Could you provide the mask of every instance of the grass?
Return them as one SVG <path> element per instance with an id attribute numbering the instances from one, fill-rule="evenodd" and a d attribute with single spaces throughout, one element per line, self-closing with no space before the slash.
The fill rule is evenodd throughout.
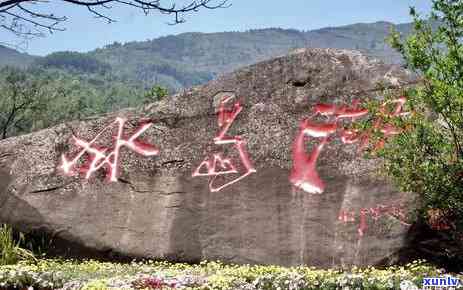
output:
<path id="1" fill-rule="evenodd" d="M 28 250 L 24 249 L 20 247 L 20 243 L 24 240 L 24 236 L 20 233 L 19 241 L 15 241 L 13 237 L 13 231 L 11 227 L 7 225 L 0 225 L 0 265 L 5 265 L 14 264 L 22 260 L 36 260 L 32 252 Z"/>

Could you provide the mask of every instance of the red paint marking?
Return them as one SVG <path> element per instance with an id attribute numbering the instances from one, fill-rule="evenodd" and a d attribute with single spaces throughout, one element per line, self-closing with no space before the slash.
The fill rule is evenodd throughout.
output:
<path id="1" fill-rule="evenodd" d="M 220 130 L 216 137 L 214 139 L 214 144 L 225 144 L 230 143 L 234 144 L 238 141 L 239 137 L 235 136 L 236 137 L 226 137 L 225 135 L 229 129 L 239 113 L 242 111 L 242 107 L 239 102 L 235 103 L 232 108 L 228 109 L 226 107 L 226 103 L 233 97 L 225 97 L 221 102 L 219 106 L 218 123 Z"/>
<path id="2" fill-rule="evenodd" d="M 328 124 L 314 124 L 307 120 L 303 120 L 300 125 L 299 132 L 293 144 L 293 151 L 292 156 L 293 160 L 293 164 L 290 176 L 290 182 L 297 188 L 299 188 L 309 193 L 323 193 L 325 186 L 316 169 L 317 160 L 324 146 L 328 140 L 328 136 L 336 132 L 336 123 Z M 308 156 L 306 152 L 305 139 L 306 135 L 317 138 L 323 137 L 321 142 L 315 147 Z"/>
<path id="3" fill-rule="evenodd" d="M 194 176 L 214 176 L 233 173 L 238 173 L 238 172 L 230 159 L 226 158 L 222 158 L 221 154 L 214 154 L 212 160 L 208 159 L 204 160 L 195 171 Z M 202 169 L 206 169 L 206 172 L 201 172 Z M 218 166 L 221 168 L 217 171 Z"/>
<path id="4" fill-rule="evenodd" d="M 105 166 L 107 170 L 107 179 L 111 182 L 116 182 L 118 174 L 118 166 L 120 155 L 120 149 L 125 146 L 135 152 L 144 156 L 153 156 L 159 154 L 159 150 L 153 145 L 137 140 L 152 124 L 151 122 L 142 122 L 142 125 L 128 138 L 123 136 L 123 128 L 126 120 L 121 118 L 116 118 L 116 120 L 99 132 L 95 138 L 89 142 L 72 135 L 75 145 L 83 149 L 70 161 L 63 153 L 61 160 L 61 163 L 59 167 L 65 174 L 72 175 L 74 172 L 73 168 L 74 168 L 80 158 L 86 154 L 90 156 L 83 165 L 76 171 L 83 173 L 88 180 L 96 171 Z M 108 152 L 109 148 L 99 147 L 94 144 L 100 136 L 112 127 L 114 123 L 118 123 L 118 128 L 114 149 Z"/>
<path id="5" fill-rule="evenodd" d="M 360 223 L 358 229 L 358 233 L 361 238 L 365 233 L 367 229 L 367 223 L 366 216 L 368 213 L 368 209 L 362 208 L 360 211 Z"/>
<path id="6" fill-rule="evenodd" d="M 432 223 L 431 226 L 432 229 L 440 231 L 447 230 L 451 229 L 451 226 L 445 221 L 437 221 L 439 222 Z"/>
<path id="7" fill-rule="evenodd" d="M 392 136 L 402 133 L 402 130 L 390 124 L 385 124 L 381 118 L 375 119 L 375 121 L 371 129 L 365 132 L 360 132 L 354 129 L 347 129 L 342 131 L 341 135 L 341 139 L 344 144 L 353 144 L 359 142 L 358 152 L 361 152 L 367 148 L 371 138 L 372 130 L 378 130 L 382 132 L 384 136 L 384 139 L 380 140 L 375 144 L 373 146 L 373 150 L 378 150 L 383 148 L 387 139 Z M 390 117 L 399 117 L 408 115 L 410 112 L 402 112 L 404 103 L 406 102 L 406 98 L 403 96 L 397 99 L 388 101 L 382 104 L 379 111 L 384 115 Z M 360 110 L 353 112 L 354 110 L 345 109 L 344 111 L 349 113 L 340 116 L 350 116 L 354 122 L 355 118 L 363 116 L 365 112 Z M 392 112 L 387 112 L 387 104 L 396 104 Z"/>
<path id="8" fill-rule="evenodd" d="M 336 114 L 336 116 L 338 119 L 345 118 L 350 118 L 354 121 L 356 119 L 367 115 L 368 114 L 368 110 L 366 109 L 362 109 L 345 106 L 342 106 Z"/>
<path id="9" fill-rule="evenodd" d="M 226 103 L 231 100 L 231 97 L 225 97 L 221 102 L 219 106 L 218 120 L 219 132 L 213 140 L 215 145 L 233 144 L 238 151 L 241 161 L 246 171 L 238 177 L 220 186 L 215 186 L 214 183 L 217 177 L 221 175 L 239 174 L 231 159 L 222 157 L 220 153 L 212 155 L 212 158 L 206 157 L 192 174 L 193 177 L 200 176 L 207 176 L 212 177 L 209 182 L 209 188 L 211 192 L 217 192 L 243 179 L 249 175 L 256 172 L 256 170 L 253 166 L 245 146 L 245 141 L 239 136 L 230 137 L 225 135 L 238 115 L 242 111 L 242 107 L 239 102 L 235 102 L 232 108 L 226 108 Z"/>
<path id="10" fill-rule="evenodd" d="M 337 106 L 333 104 L 327 104 L 319 103 L 314 106 L 314 110 L 313 110 L 315 115 L 318 114 L 319 114 L 323 116 L 331 116 L 335 114 L 336 114 L 337 108 Z"/>
<path id="11" fill-rule="evenodd" d="M 410 114 L 410 112 L 403 112 L 403 106 L 406 101 L 406 97 L 402 96 L 397 99 L 388 101 L 382 104 L 380 108 L 379 112 L 387 117 L 400 117 L 405 116 Z M 379 130 L 384 134 L 384 139 L 380 140 L 373 146 L 373 150 L 378 150 L 383 148 L 385 144 L 386 140 L 392 136 L 400 134 L 403 130 L 399 129 L 394 126 L 390 124 L 384 124 L 383 118 L 378 118 L 373 125 L 373 129 Z M 360 149 L 362 150 L 367 147 L 369 140 L 370 131 L 368 134 L 367 140 L 365 140 Z M 392 112 L 387 112 L 388 109 L 387 104 L 396 104 Z"/>
<path id="12" fill-rule="evenodd" d="M 403 206 L 391 205 L 387 206 L 380 204 L 375 207 L 367 208 L 361 208 L 358 215 L 359 217 L 359 225 L 357 231 L 360 237 L 364 236 L 368 228 L 367 219 L 369 215 L 374 221 L 377 221 L 380 217 L 385 216 L 390 216 L 398 220 L 402 225 L 407 226 L 411 226 L 411 224 L 406 222 L 406 216 L 403 210 Z M 353 211 L 348 212 L 345 210 L 341 210 L 339 215 L 338 220 L 344 223 L 351 222 L 355 222 L 355 212 Z"/>
<path id="13" fill-rule="evenodd" d="M 338 220 L 343 222 L 344 223 L 351 222 L 355 222 L 355 212 L 353 211 L 347 212 L 349 211 L 341 210 L 338 217 Z"/>
<path id="14" fill-rule="evenodd" d="M 319 114 L 323 116 L 334 116 L 338 119 L 345 118 L 350 118 L 355 119 L 364 116 L 368 114 L 368 110 L 359 108 L 360 101 L 356 99 L 357 100 L 353 100 L 350 106 L 343 105 L 341 106 L 337 106 L 333 104 L 325 104 L 321 103 L 314 106 L 314 115 Z"/>
<path id="15" fill-rule="evenodd" d="M 429 209 L 428 212 L 429 217 L 428 219 L 428 223 L 432 229 L 437 230 L 448 230 L 452 228 L 451 224 L 447 216 L 443 210 L 439 209 Z"/>
<path id="16" fill-rule="evenodd" d="M 343 129 L 341 133 L 341 141 L 345 144 L 353 144 L 358 142 L 362 136 L 362 134 L 358 131 L 360 130 L 352 129 Z"/>
<path id="17" fill-rule="evenodd" d="M 403 108 L 403 106 L 406 102 L 406 97 L 402 96 L 394 100 L 390 100 L 382 104 L 381 109 L 380 107 L 380 112 L 386 115 L 391 116 L 404 116 L 410 114 L 410 112 L 402 112 Z M 394 108 L 393 112 L 389 113 L 386 112 L 387 108 L 387 105 L 390 103 L 396 104 L 395 108 Z"/>
<path id="18" fill-rule="evenodd" d="M 293 143 L 292 156 L 293 160 L 293 164 L 289 180 L 294 187 L 301 189 L 309 193 L 322 193 L 325 189 L 325 185 L 323 181 L 320 177 L 316 169 L 317 160 L 323 148 L 328 142 L 329 135 L 335 134 L 337 130 L 337 121 L 346 118 L 354 120 L 365 115 L 369 112 L 365 109 L 358 108 L 359 100 L 354 100 L 351 106 L 343 106 L 339 107 L 331 104 L 319 104 L 315 105 L 313 110 L 314 116 L 318 114 L 333 119 L 331 122 L 329 119 L 327 124 L 321 124 L 313 123 L 309 120 L 305 120 L 300 123 L 299 131 Z M 315 146 L 310 154 L 306 154 L 305 143 L 305 136 L 309 136 L 315 138 L 323 138 L 321 142 Z M 342 141 L 352 143 L 356 142 L 356 132 L 352 131 L 346 131 L 342 137 Z"/>

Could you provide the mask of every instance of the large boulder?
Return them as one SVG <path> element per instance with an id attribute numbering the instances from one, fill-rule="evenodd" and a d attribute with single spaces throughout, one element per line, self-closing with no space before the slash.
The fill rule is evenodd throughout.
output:
<path id="1" fill-rule="evenodd" d="M 317 266 L 388 264 L 396 262 L 399 254 L 406 246 L 406 237 L 409 227 L 398 213 L 399 204 L 405 213 L 413 196 L 399 191 L 377 171 L 380 167 L 377 161 L 364 159 L 358 154 L 356 145 L 344 145 L 335 133 L 320 153 L 316 170 L 326 186 L 321 194 L 307 192 L 291 183 L 290 176 L 293 163 L 292 148 L 302 120 L 310 117 L 316 103 L 351 103 L 352 99 L 381 98 L 379 87 L 397 88 L 413 81 L 413 77 L 399 67 L 370 60 L 358 52 L 332 49 L 301 49 L 290 55 L 263 62 L 221 77 L 203 86 L 190 89 L 143 108 L 131 109 L 84 120 L 70 122 L 27 135 L 7 139 L 0 142 L 0 222 L 7 222 L 25 230 L 41 230 L 74 244 L 101 252 L 111 251 L 134 257 L 146 257 L 190 262 L 219 259 L 228 262 L 291 265 L 307 264 Z M 70 161 L 82 148 L 75 144 L 72 134 L 82 140 L 90 141 L 107 128 L 97 139 L 98 146 L 110 147 L 119 122 L 113 123 L 118 117 L 125 118 L 124 133 L 129 137 L 140 124 L 154 124 L 144 127 L 140 139 L 159 148 L 159 154 L 147 146 L 120 149 L 119 170 L 113 176 L 118 182 L 109 182 L 105 176 L 108 172 L 103 168 L 87 179 L 82 174 L 67 176 L 61 169 L 63 153 Z M 233 171 L 228 162 L 235 164 L 238 174 L 216 176 L 211 190 L 207 173 L 214 174 L 203 160 L 219 152 L 224 159 L 223 168 L 217 165 L 216 169 Z M 214 139 L 219 132 L 219 116 L 223 125 L 235 117 L 225 136 L 241 136 L 242 143 L 237 139 Z M 306 137 L 307 155 L 322 139 Z M 236 116 L 229 107 L 239 101 L 243 109 Z M 220 105 L 227 95 L 228 114 L 220 114 Z M 248 172 L 246 177 L 217 191 L 223 185 Z M 377 219 L 373 219 L 375 208 L 386 209 Z M 249 155 L 249 164 L 244 164 L 239 153 Z M 191 176 L 201 163 L 200 176 Z M 133 151 L 138 148 L 143 151 L 146 157 Z"/>

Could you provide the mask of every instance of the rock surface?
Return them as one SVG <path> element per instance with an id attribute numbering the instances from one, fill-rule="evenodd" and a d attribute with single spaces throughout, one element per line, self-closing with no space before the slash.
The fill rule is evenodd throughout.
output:
<path id="1" fill-rule="evenodd" d="M 318 102 L 338 103 L 347 102 L 354 98 L 380 97 L 377 85 L 398 86 L 413 81 L 413 77 L 397 66 L 386 65 L 369 59 L 357 52 L 331 49 L 304 49 L 287 56 L 260 63 L 221 77 L 203 86 L 190 89 L 143 108 L 127 110 L 86 120 L 71 122 L 31 134 L 0 141 L 0 222 L 7 222 L 28 230 L 44 230 L 60 238 L 102 252 L 112 251 L 131 256 L 148 257 L 190 262 L 219 259 L 228 262 L 291 265 L 307 264 L 317 266 L 387 264 L 395 262 L 405 246 L 405 238 L 409 228 L 390 215 L 375 220 L 368 216 L 368 228 L 363 237 L 359 237 L 360 210 L 383 204 L 388 205 L 398 200 L 409 201 L 411 196 L 398 191 L 377 172 L 377 161 L 360 158 L 354 145 L 343 145 L 338 138 L 330 142 L 321 153 L 317 169 L 326 184 L 326 190 L 320 195 L 293 189 L 289 179 L 292 161 L 291 152 L 300 121 L 310 116 L 312 108 Z M 72 134 L 89 141 L 117 117 L 128 118 L 124 132 L 133 132 L 139 120 L 149 118 L 155 122 L 141 137 L 161 150 L 158 156 L 141 156 L 126 148 L 121 151 L 119 182 L 106 182 L 103 169 L 88 180 L 78 176 L 66 176 L 58 169 L 62 154 L 71 155 L 79 150 L 71 141 Z M 194 171 L 205 158 L 215 152 L 220 152 L 238 165 L 240 160 L 232 144 L 214 145 L 213 138 L 218 133 L 217 112 L 220 101 L 225 95 L 234 96 L 234 100 L 241 102 L 243 109 L 229 129 L 227 135 L 240 135 L 247 142 L 246 147 L 256 172 L 218 192 L 209 192 L 208 177 L 191 177 Z M 337 219 L 341 210 L 352 210 L 356 212 L 355 222 L 344 223 Z M 102 145 L 111 146 L 111 137 L 101 135 Z M 308 139 L 307 153 L 315 143 Z"/>

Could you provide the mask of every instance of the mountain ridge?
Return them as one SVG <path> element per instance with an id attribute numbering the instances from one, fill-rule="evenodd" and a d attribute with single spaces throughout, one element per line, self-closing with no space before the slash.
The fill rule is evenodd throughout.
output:
<path id="1" fill-rule="evenodd" d="M 133 41 L 125 43 L 115 42 L 85 53 L 73 52 L 55 52 L 42 57 L 19 53 L 12 49 L 0 47 L 0 65 L 15 65 L 23 67 L 38 66 L 63 69 L 75 73 L 88 73 L 87 65 L 91 65 L 91 70 L 100 70 L 114 75 L 119 79 L 123 79 L 148 87 L 159 84 L 175 90 L 205 83 L 220 74 L 230 72 L 244 66 L 286 54 L 297 48 L 333 48 L 359 50 L 369 56 L 380 59 L 386 63 L 396 64 L 401 62 L 401 57 L 386 44 L 385 40 L 392 26 L 402 33 L 408 33 L 411 29 L 411 23 L 394 24 L 383 20 L 372 23 L 357 23 L 334 27 L 326 27 L 308 31 L 272 27 L 261 29 L 252 29 L 245 31 L 237 31 L 206 33 L 200 32 L 187 32 L 175 35 L 169 35 L 145 41 Z"/>

